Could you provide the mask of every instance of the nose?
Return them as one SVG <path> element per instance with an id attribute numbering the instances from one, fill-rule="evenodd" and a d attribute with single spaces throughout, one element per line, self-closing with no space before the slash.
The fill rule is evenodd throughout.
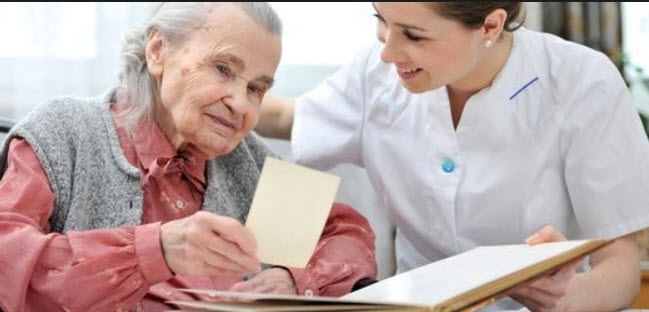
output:
<path id="1" fill-rule="evenodd" d="M 238 116 L 244 115 L 247 111 L 250 105 L 249 100 L 247 94 L 247 82 L 240 80 L 235 83 L 231 84 L 230 89 L 230 94 L 224 98 L 223 102 L 232 114 Z"/>
<path id="2" fill-rule="evenodd" d="M 385 31 L 381 37 L 382 41 L 384 45 L 380 55 L 381 58 L 384 63 L 395 63 L 399 62 L 403 55 L 401 50 L 395 37 L 391 33 L 391 31 Z"/>

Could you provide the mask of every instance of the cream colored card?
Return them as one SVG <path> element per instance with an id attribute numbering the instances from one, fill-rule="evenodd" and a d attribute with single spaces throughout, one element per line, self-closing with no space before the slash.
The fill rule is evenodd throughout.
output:
<path id="1" fill-rule="evenodd" d="M 339 177 L 329 174 L 272 158 L 267 157 L 264 164 L 245 226 L 252 231 L 258 245 L 258 259 L 263 263 L 293 267 L 304 268 L 310 259 L 319 239 L 333 203 L 340 181 Z"/>

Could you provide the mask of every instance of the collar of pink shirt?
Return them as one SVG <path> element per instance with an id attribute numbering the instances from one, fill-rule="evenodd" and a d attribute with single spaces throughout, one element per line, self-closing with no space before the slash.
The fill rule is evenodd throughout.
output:
<path id="1" fill-rule="evenodd" d="M 165 175 L 179 173 L 183 174 L 202 192 L 205 188 L 205 161 L 197 160 L 192 154 L 183 152 L 177 153 L 156 123 L 148 119 L 144 119 L 134 127 L 131 135 L 134 150 L 145 174 L 143 181 L 143 186 L 149 181 L 148 177 L 153 176 L 159 178 Z"/>

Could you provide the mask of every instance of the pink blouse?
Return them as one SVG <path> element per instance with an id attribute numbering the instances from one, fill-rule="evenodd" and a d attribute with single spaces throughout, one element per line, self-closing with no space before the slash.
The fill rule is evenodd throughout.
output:
<path id="1" fill-rule="evenodd" d="M 199 210 L 202 205 L 205 188 L 205 162 L 197 161 L 189 155 L 177 155 L 159 128 L 154 123 L 142 123 L 136 126 L 132 137 L 120 126 L 118 130 L 120 144 L 129 162 L 140 169 L 142 175 L 141 184 L 144 193 L 142 225 L 87 231 L 70 231 L 64 234 L 50 232 L 48 220 L 53 211 L 55 198 L 43 168 L 33 149 L 24 139 L 14 138 L 10 144 L 6 171 L 0 182 L 0 307 L 5 311 L 160 311 L 173 308 L 163 302 L 170 300 L 207 299 L 177 292 L 173 288 L 227 289 L 241 279 L 233 277 L 190 277 L 175 275 L 166 266 L 160 243 L 160 223 L 188 216 Z M 334 204 L 316 251 L 306 269 L 290 269 L 300 294 L 311 293 L 315 295 L 338 296 L 350 291 L 355 282 L 363 278 L 375 278 L 377 268 L 374 259 L 374 235 L 366 219 L 346 205 Z"/>

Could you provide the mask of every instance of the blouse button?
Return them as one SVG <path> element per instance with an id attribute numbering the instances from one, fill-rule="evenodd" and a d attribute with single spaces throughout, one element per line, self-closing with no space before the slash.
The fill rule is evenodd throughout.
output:
<path id="1" fill-rule="evenodd" d="M 445 157 L 443 161 L 442 168 L 444 172 L 449 173 L 453 172 L 455 168 L 455 164 L 456 165 L 453 159 L 448 157 Z"/>
<path id="2" fill-rule="evenodd" d="M 180 210 L 182 210 L 184 207 L 184 202 L 180 200 L 177 200 L 175 204 L 176 208 Z"/>
<path id="3" fill-rule="evenodd" d="M 313 291 L 310 289 L 306 289 L 304 293 L 305 296 L 309 297 L 313 297 Z"/>

